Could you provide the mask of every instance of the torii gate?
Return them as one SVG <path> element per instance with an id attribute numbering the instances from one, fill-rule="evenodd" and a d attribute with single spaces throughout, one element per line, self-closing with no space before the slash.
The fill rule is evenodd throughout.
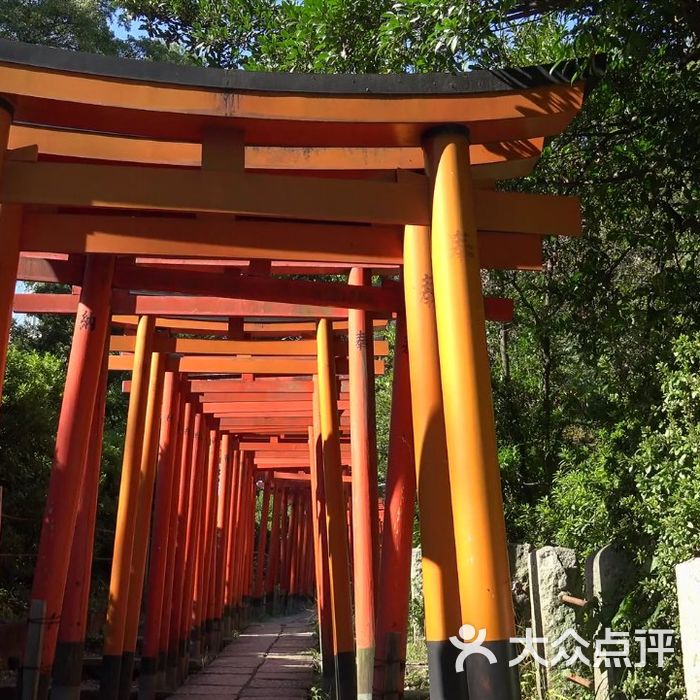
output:
<path id="1" fill-rule="evenodd" d="M 494 182 L 530 173 L 546 140 L 564 129 L 581 107 L 586 81 L 571 82 L 575 65 L 439 75 L 330 76 L 233 72 L 128 61 L 0 41 L 0 371 L 4 369 L 12 311 L 75 313 L 76 322 L 32 596 L 30 640 L 44 639 L 38 674 L 25 674 L 24 697 L 47 697 L 59 633 L 76 602 L 64 593 L 80 538 L 91 541 L 90 515 L 80 501 L 99 469 L 99 455 L 88 447 L 100 442 L 106 367 L 133 372 L 104 659 L 103 698 L 127 697 L 130 685 L 145 563 L 145 544 L 134 545 L 134 528 L 148 523 L 154 462 L 180 484 L 156 515 L 155 542 L 174 527 L 155 588 L 174 598 L 156 636 L 176 646 L 155 649 L 182 661 L 189 639 L 201 646 L 201 626 L 243 600 L 251 574 L 255 453 L 240 448 L 247 436 L 307 434 L 312 500 L 296 494 L 289 523 L 286 504 L 273 497 L 280 529 L 289 527 L 285 564 L 308 584 L 309 572 L 288 557 L 303 550 L 307 526 L 314 534 L 316 592 L 338 698 L 372 698 L 374 657 L 379 660 L 374 695 L 401 692 L 394 682 L 405 642 L 404 600 L 384 574 L 388 562 L 405 571 L 412 521 L 403 506 L 418 483 L 431 698 L 490 698 L 518 697 L 517 670 L 509 668 L 514 627 L 485 332 L 485 318 L 509 316 L 508 301 L 482 299 L 481 268 L 534 269 L 540 268 L 542 235 L 579 235 L 582 226 L 576 198 L 497 191 Z M 189 374 L 220 377 L 187 382 L 234 381 L 262 375 L 313 377 L 312 410 L 279 418 L 214 410 L 179 388 Z M 398 316 L 390 461 L 380 571 L 378 566 L 376 472 L 373 440 L 371 318 Z M 302 319 L 316 320 L 314 349 L 257 356 L 241 344 L 217 353 L 210 341 L 171 338 L 171 331 L 227 336 L 233 344 L 271 332 L 264 318 L 289 319 L 301 344 L 312 332 Z M 455 673 L 456 650 L 449 640 L 463 624 L 482 630 L 497 664 L 469 656 L 464 674 Z M 79 294 L 13 296 L 16 279 L 53 280 L 80 286 Z M 350 426 L 353 523 L 347 528 L 341 442 Z M 350 284 L 281 279 L 277 275 L 350 272 Z M 349 424 L 339 418 L 336 373 L 349 371 Z M 137 335 L 111 341 L 123 357 L 109 356 L 109 314 Z M 388 276 L 401 271 L 403 286 L 371 287 L 369 269 Z M 343 323 L 350 342 L 337 358 L 332 323 Z M 349 537 L 353 548 L 355 630 L 347 567 Z M 75 684 L 54 681 L 53 697 L 75 697 Z M 187 572 L 177 595 L 167 565 Z M 230 474 L 221 499 L 216 497 L 215 473 Z M 216 542 L 216 529 L 229 532 L 229 554 Z M 414 446 L 415 473 L 406 469 L 406 444 Z M 285 477 L 273 473 L 274 494 L 285 493 Z M 151 488 L 139 488 L 138 475 L 147 469 Z M 154 333 L 158 324 L 170 332 L 163 340 Z M 205 577 L 217 571 L 222 587 Z"/>

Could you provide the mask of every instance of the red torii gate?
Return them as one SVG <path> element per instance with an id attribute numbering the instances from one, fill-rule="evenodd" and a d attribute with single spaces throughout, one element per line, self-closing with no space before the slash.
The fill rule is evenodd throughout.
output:
<path id="1" fill-rule="evenodd" d="M 579 235 L 579 207 L 574 198 L 495 191 L 495 181 L 526 175 L 534 165 L 546 138 L 563 130 L 582 105 L 584 81 L 571 82 L 574 66 L 476 72 L 457 76 L 320 76 L 252 74 L 145 64 L 0 42 L 0 234 L 5 254 L 0 261 L 0 371 L 13 311 L 75 313 L 76 322 L 32 598 L 29 643 L 42 648 L 38 676 L 25 667 L 24 696 L 47 697 L 59 633 L 72 613 L 79 626 L 86 599 L 64 594 L 77 563 L 79 543 L 91 541 L 99 452 L 88 445 L 99 444 L 107 367 L 133 372 L 105 648 L 102 697 L 126 697 L 130 689 L 147 547 L 133 536 L 137 528 L 147 531 L 156 471 L 168 495 L 157 499 L 151 551 L 164 551 L 148 590 L 147 623 L 162 659 L 143 657 L 143 697 L 153 697 L 157 672 L 183 675 L 189 641 L 198 653 L 205 631 L 248 597 L 253 563 L 255 452 L 233 447 L 269 435 L 301 435 L 309 450 L 310 500 L 273 475 L 271 544 L 278 541 L 297 592 L 309 589 L 308 542 L 312 539 L 326 673 L 333 673 L 339 699 L 400 692 L 405 616 L 413 494 L 418 485 L 431 688 L 435 698 L 459 697 L 462 678 L 479 698 L 511 698 L 517 695 L 517 672 L 508 667 L 513 622 L 484 327 L 486 317 L 509 317 L 509 302 L 482 299 L 481 268 L 539 269 L 542 235 Z M 313 377 L 312 411 L 281 417 L 211 415 L 191 392 L 196 382 L 237 379 L 182 379 L 190 375 Z M 389 466 L 379 569 L 372 391 L 371 315 L 398 321 Z M 206 334 L 216 316 L 230 320 L 209 329 L 236 342 L 271 332 L 258 319 L 317 319 L 314 354 L 250 356 L 191 353 L 183 340 L 156 337 L 155 327 Z M 483 630 L 497 664 L 468 659 L 464 677 L 453 672 L 457 652 L 448 641 L 464 623 Z M 78 295 L 13 295 L 16 278 L 57 281 L 81 287 Z M 136 330 L 135 339 L 114 341 L 129 355 L 109 356 L 109 314 L 138 316 L 117 321 Z M 349 427 L 353 502 L 351 528 L 347 525 L 341 440 Z M 351 285 L 275 278 L 275 274 L 325 274 L 349 271 Z M 75 663 L 54 673 L 53 694 L 73 698 Z M 349 374 L 350 423 L 338 415 L 337 369 Z M 402 270 L 403 286 L 370 286 L 369 269 L 392 275 Z M 335 352 L 333 322 L 346 324 L 348 365 Z M 354 550 L 354 631 L 348 571 L 349 539 Z M 80 655 L 81 639 L 66 638 L 62 653 Z M 401 593 L 387 585 L 389 564 Z M 173 570 L 186 572 L 181 587 L 174 584 Z M 310 337 L 308 326 L 283 331 Z M 412 445 L 416 472 L 406 467 Z M 277 580 L 271 566 L 265 582 Z"/>

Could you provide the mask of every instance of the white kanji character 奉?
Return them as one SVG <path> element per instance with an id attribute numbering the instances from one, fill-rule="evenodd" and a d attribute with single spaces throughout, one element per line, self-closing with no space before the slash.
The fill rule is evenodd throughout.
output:
<path id="1" fill-rule="evenodd" d="M 486 636 L 486 629 L 481 629 L 477 632 L 474 626 L 467 624 L 460 626 L 459 633 L 459 637 L 454 636 L 450 637 L 450 642 L 456 647 L 461 650 L 455 662 L 455 671 L 458 673 L 464 671 L 464 664 L 467 657 L 473 654 L 477 654 L 483 656 L 488 660 L 490 664 L 497 664 L 497 659 L 492 651 L 482 646 Z"/>
<path id="2" fill-rule="evenodd" d="M 582 649 L 586 649 L 590 646 L 589 643 L 579 636 L 575 630 L 569 629 L 564 632 L 559 638 L 552 643 L 552 648 L 561 647 L 549 664 L 553 667 L 557 665 L 560 661 L 564 660 L 564 665 L 569 667 L 578 661 L 590 667 L 592 662 L 584 656 Z M 563 645 L 570 638 L 576 643 L 570 655 L 567 650 Z"/>
<path id="3" fill-rule="evenodd" d="M 594 659 L 596 667 L 603 665 L 606 668 L 614 667 L 619 668 L 623 666 L 627 667 L 631 667 L 630 654 L 630 646 L 629 633 L 625 632 L 615 632 L 606 627 L 604 637 L 595 640 L 595 646 Z"/>
<path id="4" fill-rule="evenodd" d="M 525 630 L 526 638 L 510 638 L 510 644 L 522 644 L 523 648 L 520 655 L 510 661 L 508 666 L 512 667 L 517 665 L 523 661 L 528 656 L 532 656 L 535 662 L 539 665 L 547 667 L 548 663 L 546 659 L 540 656 L 536 648 L 536 644 L 546 644 L 548 638 L 544 637 L 533 637 L 533 632 L 531 628 Z"/>

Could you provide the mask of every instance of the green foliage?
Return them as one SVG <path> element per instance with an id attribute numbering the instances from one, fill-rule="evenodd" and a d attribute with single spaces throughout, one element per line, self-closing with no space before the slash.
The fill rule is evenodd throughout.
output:
<path id="1" fill-rule="evenodd" d="M 110 29 L 110 23 L 113 7 L 111 0 L 0 0 L 0 37 L 36 44 L 41 44 L 75 50 L 81 50 L 99 53 L 117 53 L 120 44 Z"/>
<path id="2" fill-rule="evenodd" d="M 277 11 L 277 3 L 273 0 L 175 0 L 168 2 L 157 0 L 126 0 L 121 4 L 125 12 L 125 20 L 138 20 L 140 29 L 161 46 L 180 54 L 183 59 L 204 65 L 231 68 L 240 67 L 257 54 L 259 40 L 269 27 Z M 172 58 L 172 52 L 165 55 Z M 162 58 L 158 55 L 150 57 Z"/>
<path id="3" fill-rule="evenodd" d="M 45 486 L 50 471 L 58 412 L 65 374 L 61 361 L 51 354 L 20 350 L 10 345 L 1 409 L 0 434 L 0 482 L 3 487 L 3 516 L 2 551 L 6 556 L 0 559 L 0 569 L 6 576 L 22 580 L 29 576 L 33 568 L 33 560 L 45 498 Z"/>
<path id="4" fill-rule="evenodd" d="M 376 398 L 378 470 L 380 484 L 385 484 L 389 450 L 389 433 L 393 377 L 393 355 L 396 338 L 396 328 L 394 323 L 389 323 L 381 338 L 389 342 L 389 355 L 386 359 L 385 373 L 375 378 L 375 394 Z"/>
<path id="5" fill-rule="evenodd" d="M 639 581 L 621 605 L 613 622 L 616 629 L 632 632 L 636 629 L 678 629 L 674 566 L 700 554 L 700 459 L 700 411 L 697 406 L 700 393 L 700 332 L 691 336 L 681 335 L 673 344 L 673 360 L 657 367 L 661 383 L 661 399 L 650 413 L 648 426 L 618 426 L 616 430 L 598 435 L 594 450 L 566 456 L 549 495 L 538 503 L 532 523 L 542 529 L 536 544 L 556 542 L 586 555 L 611 541 L 622 542 L 633 557 L 640 573 Z M 630 697 L 683 697 L 680 659 L 677 653 L 662 670 L 650 665 L 628 676 L 624 686 Z M 629 432 L 639 436 L 635 445 L 629 445 Z"/>

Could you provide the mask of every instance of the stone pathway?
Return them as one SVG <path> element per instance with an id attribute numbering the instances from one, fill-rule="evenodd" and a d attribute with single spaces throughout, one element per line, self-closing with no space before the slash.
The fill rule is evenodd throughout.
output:
<path id="1" fill-rule="evenodd" d="M 272 700 L 302 700 L 309 697 L 309 691 L 313 682 L 312 647 L 314 643 L 310 615 L 303 613 L 252 624 L 241 635 L 230 644 L 205 669 L 189 678 L 187 682 L 172 695 L 172 699 L 207 700 L 241 700 L 254 698 Z"/>

